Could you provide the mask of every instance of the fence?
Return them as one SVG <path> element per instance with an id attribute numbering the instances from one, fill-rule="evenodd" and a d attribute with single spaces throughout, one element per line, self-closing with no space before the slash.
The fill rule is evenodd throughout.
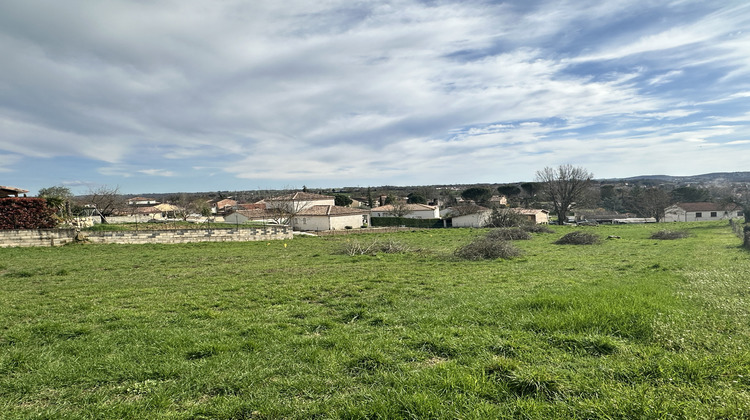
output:
<path id="1" fill-rule="evenodd" d="M 743 240 L 743 246 L 748 249 L 750 249 L 750 225 L 744 224 L 737 219 L 730 219 L 729 222 L 731 227 L 733 231 L 739 238 Z"/>

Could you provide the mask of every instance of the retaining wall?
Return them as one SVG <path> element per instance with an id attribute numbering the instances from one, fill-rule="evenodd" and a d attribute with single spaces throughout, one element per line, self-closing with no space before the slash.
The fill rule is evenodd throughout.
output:
<path id="1" fill-rule="evenodd" d="M 58 246 L 77 241 L 83 241 L 100 244 L 170 244 L 200 242 L 238 242 L 293 239 L 292 229 L 285 226 L 275 226 L 262 228 L 222 229 L 189 229 L 167 230 L 123 231 L 79 232 L 74 229 L 7 230 L 0 230 L 0 248 L 8 247 Z"/>

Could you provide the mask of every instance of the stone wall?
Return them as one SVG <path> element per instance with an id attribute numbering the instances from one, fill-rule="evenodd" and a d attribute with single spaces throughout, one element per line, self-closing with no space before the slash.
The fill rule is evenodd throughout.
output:
<path id="1" fill-rule="evenodd" d="M 0 230 L 0 248 L 11 247 L 24 247 L 47 246 L 58 246 L 73 242 L 77 233 L 75 229 L 20 229 L 18 230 Z"/>
<path id="2" fill-rule="evenodd" d="M 149 243 L 168 244 L 199 242 L 238 242 L 293 239 L 292 229 L 285 226 L 273 226 L 262 228 L 219 229 L 144 230 L 140 231 L 122 231 L 78 232 L 73 229 L 14 230 L 0 230 L 0 248 L 5 247 L 58 246 L 77 241 L 83 241 L 100 244 L 145 244 Z"/>

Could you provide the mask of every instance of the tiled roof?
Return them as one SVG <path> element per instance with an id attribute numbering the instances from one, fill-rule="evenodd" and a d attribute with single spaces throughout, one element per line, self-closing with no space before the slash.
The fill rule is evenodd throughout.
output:
<path id="1" fill-rule="evenodd" d="M 296 192 L 296 193 L 275 197 L 266 200 L 269 201 L 312 201 L 331 200 L 335 198 L 333 196 L 329 196 L 311 193 L 303 192 Z"/>
<path id="2" fill-rule="evenodd" d="M 411 211 L 432 211 L 436 209 L 436 207 L 423 204 L 405 204 L 405 208 Z M 372 211 L 381 212 L 390 212 L 394 210 L 394 206 L 390 204 L 386 204 L 388 205 L 381 206 L 371 209 Z"/>
<path id="3" fill-rule="evenodd" d="M 733 204 L 726 206 L 721 205 L 716 203 L 706 202 L 694 202 L 690 203 L 678 203 L 674 205 L 688 212 L 692 212 L 713 211 L 730 211 L 739 210 L 740 208 Z"/>
<path id="4" fill-rule="evenodd" d="M 549 213 L 549 211 L 542 209 L 512 209 L 518 213 L 526 215 L 534 215 L 540 213 Z"/>
<path id="5" fill-rule="evenodd" d="M 258 218 L 269 217 L 273 215 L 278 213 L 269 212 L 264 209 L 243 209 L 235 211 L 238 213 L 246 217 L 251 218 Z"/>
<path id="6" fill-rule="evenodd" d="M 27 190 L 10 186 L 0 186 L 0 196 L 5 195 L 11 195 L 24 194 L 30 192 Z"/>
<path id="7" fill-rule="evenodd" d="M 314 205 L 297 213 L 298 216 L 333 216 L 356 215 L 368 214 L 369 210 L 362 210 L 353 208 L 330 205 Z"/>

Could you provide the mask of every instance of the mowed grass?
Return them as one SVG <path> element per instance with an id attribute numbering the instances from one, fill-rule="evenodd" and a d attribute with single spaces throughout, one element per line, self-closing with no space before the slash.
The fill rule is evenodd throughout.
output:
<path id="1" fill-rule="evenodd" d="M 665 225 L 594 227 L 553 227 L 554 232 L 515 242 L 524 254 L 512 260 L 461 261 L 452 252 L 487 230 L 457 229 L 309 238 L 270 242 L 167 245 L 75 245 L 58 248 L 0 249 L 0 419 L 87 419 L 464 418 L 740 418 L 750 413 L 750 256 L 725 223 L 680 224 L 691 236 L 669 241 L 649 239 Z M 408 253 L 348 256 L 342 252 L 347 241 L 375 241 L 398 241 L 412 248 Z M 598 245 L 557 245 L 552 242 L 577 228 L 603 237 Z"/>

